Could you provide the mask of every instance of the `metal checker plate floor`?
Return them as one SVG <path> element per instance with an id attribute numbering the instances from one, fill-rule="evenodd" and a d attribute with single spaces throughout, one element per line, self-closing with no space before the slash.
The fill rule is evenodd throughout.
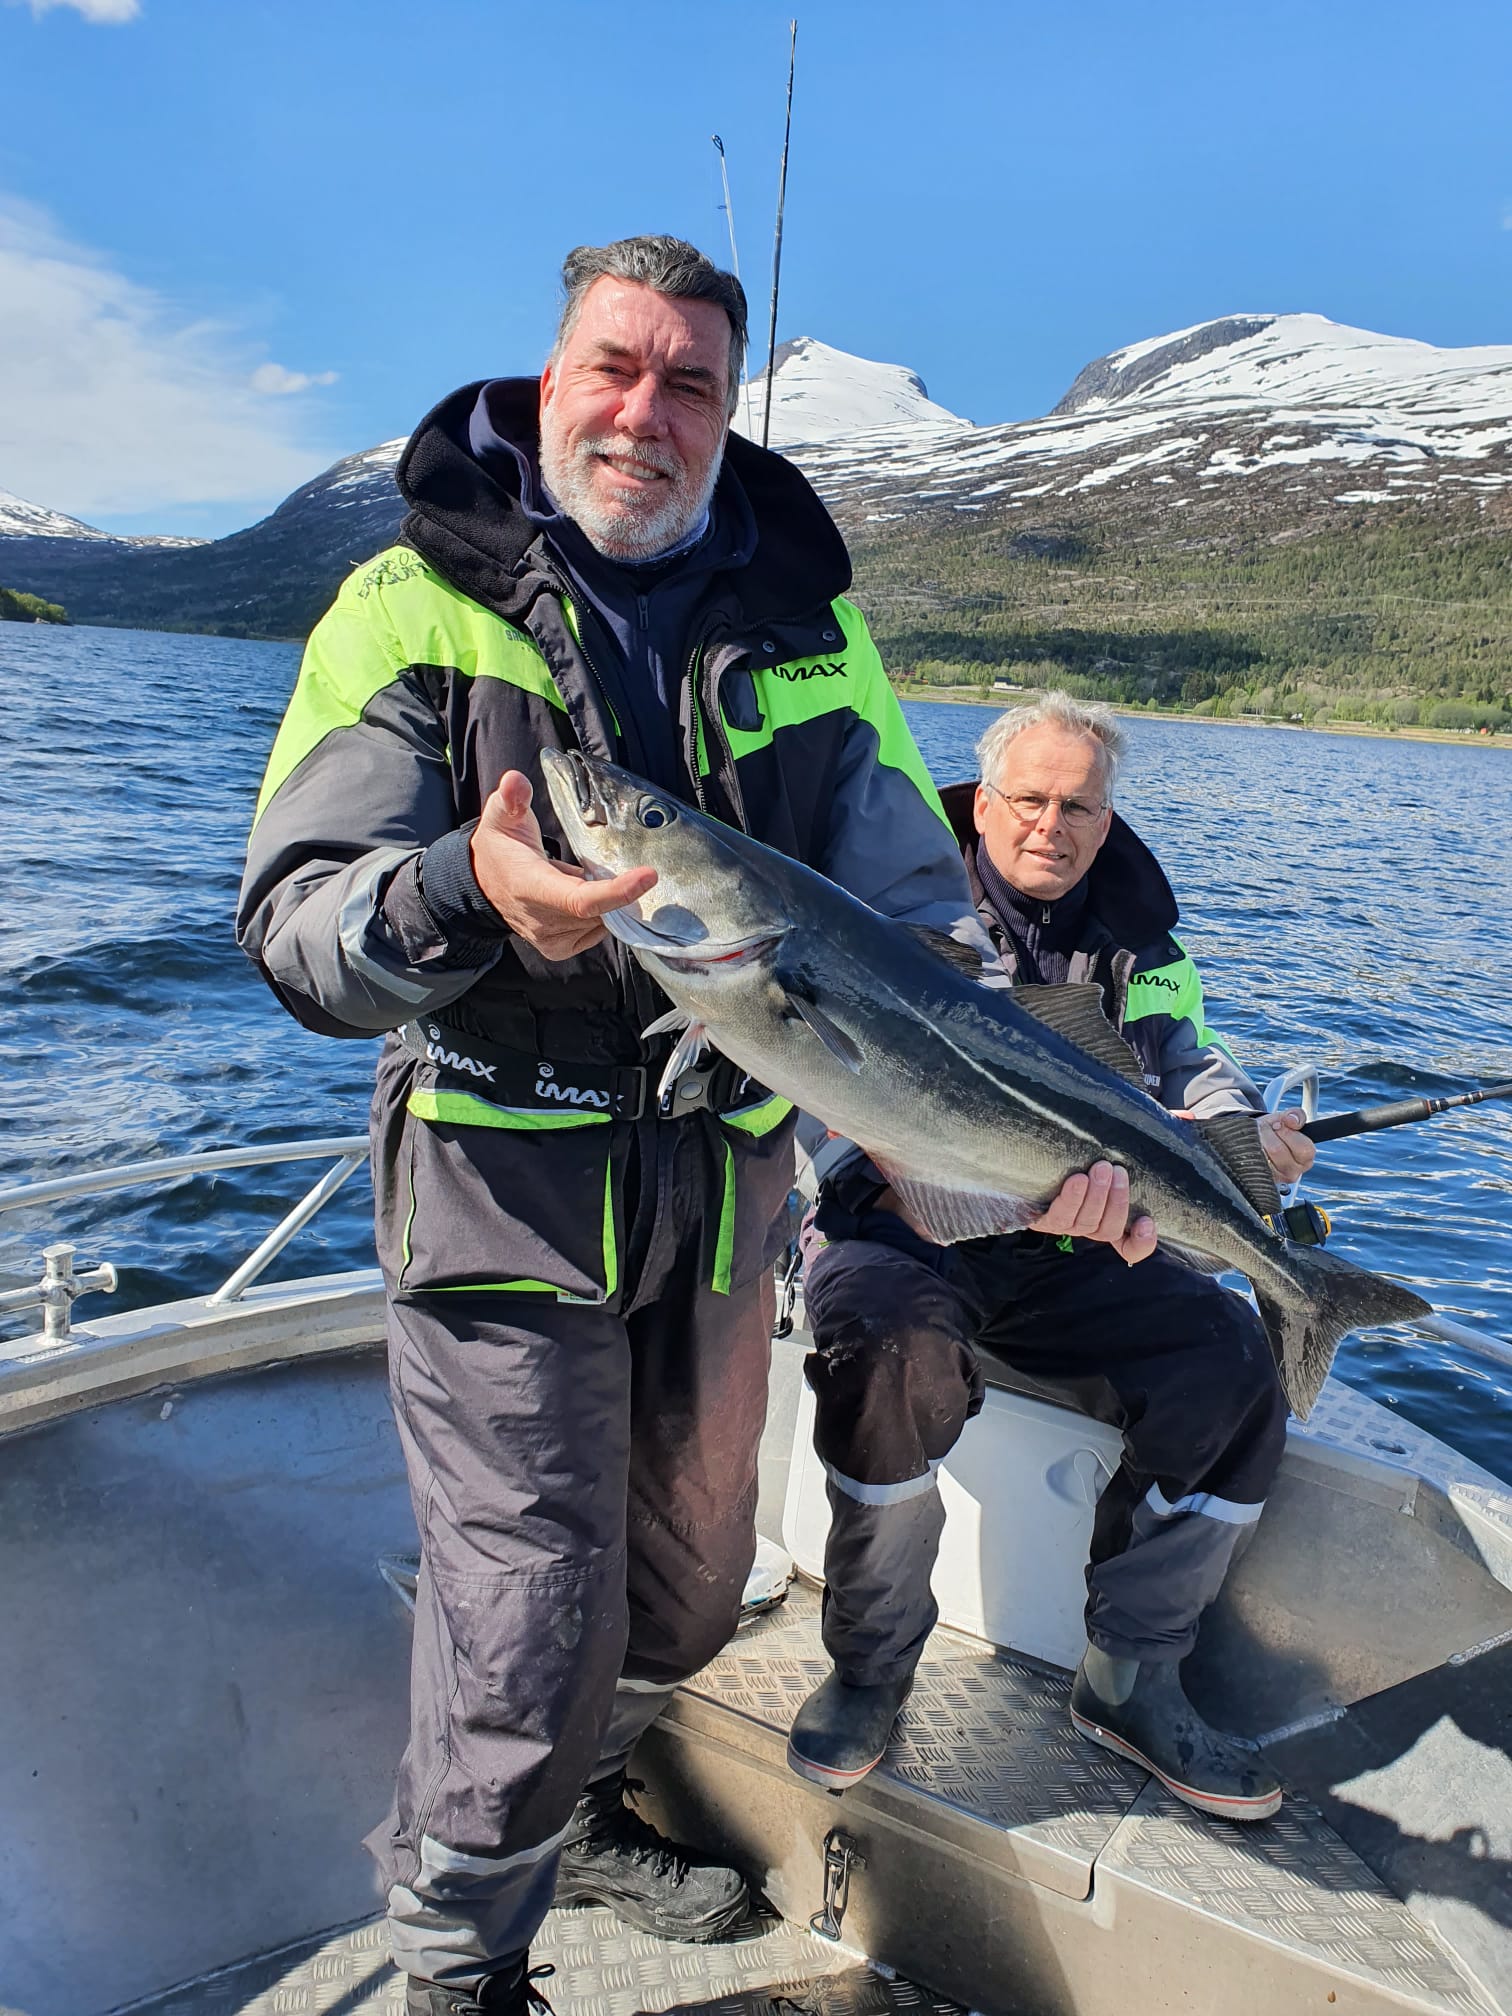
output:
<path id="1" fill-rule="evenodd" d="M 1483 1487 L 1504 1498 L 1510 1494 L 1508 1484 L 1392 1410 L 1353 1390 L 1337 1377 L 1328 1379 L 1306 1424 L 1289 1422 L 1288 1437 L 1303 1444 L 1314 1442 L 1359 1455 L 1447 1488 L 1455 1483 Z"/>
<path id="2" fill-rule="evenodd" d="M 908 1701 L 878 1776 L 1016 1835 L 1061 1865 L 1063 1880 L 1048 1879 L 1066 1894 L 1086 1895 L 1093 1865 L 1146 1782 L 1146 1774 L 1078 1738 L 1069 1724 L 1067 1676 L 989 1649 L 964 1635 L 938 1628 L 928 1642 Z M 805 1585 L 796 1585 L 781 1609 L 745 1628 L 727 1650 L 687 1684 L 685 1691 L 786 1735 L 798 1706 L 832 1669 L 819 1637 L 819 1596 Z"/>
<path id="3" fill-rule="evenodd" d="M 1278 1817 L 1265 1823 L 1240 1825 L 1199 1816 L 1151 1781 L 1098 1868 L 1267 1940 L 1315 1955 L 1326 1964 L 1451 2010 L 1486 2016 L 1491 2006 L 1452 1962 L 1431 1931 L 1420 1923 L 1306 1801 L 1289 1795 Z"/>
<path id="4" fill-rule="evenodd" d="M 556 1976 L 539 1984 L 557 2016 L 654 2016 L 673 2011 L 695 2016 L 789 2016 L 964 2016 L 956 2005 L 874 1971 L 847 1953 L 777 1920 L 763 1919 L 749 1938 L 705 1948 L 674 1945 L 632 1931 L 607 1910 L 552 1913 L 531 1947 L 533 1964 L 552 1963 Z M 404 2016 L 404 1983 L 389 1964 L 385 1923 L 376 1920 L 272 1957 L 255 1960 L 145 2004 L 133 2005 L 133 2016 Z"/>
<path id="5" fill-rule="evenodd" d="M 937 1629 L 928 1644 L 909 1703 L 877 1777 L 891 1776 L 919 1792 L 1088 1863 L 1118 1875 L 1235 1927 L 1313 1954 L 1341 1971 L 1422 1996 L 1443 2008 L 1484 2016 L 1488 2006 L 1439 1943 L 1309 1803 L 1289 1794 L 1280 1814 L 1271 1822 L 1241 1825 L 1199 1816 L 1165 1792 L 1142 1771 L 1075 1737 L 1068 1720 L 1069 1677 L 990 1650 L 962 1634 Z M 831 1668 L 818 1637 L 819 1598 L 797 1584 L 781 1609 L 751 1626 L 686 1688 L 785 1732 L 798 1703 Z"/>

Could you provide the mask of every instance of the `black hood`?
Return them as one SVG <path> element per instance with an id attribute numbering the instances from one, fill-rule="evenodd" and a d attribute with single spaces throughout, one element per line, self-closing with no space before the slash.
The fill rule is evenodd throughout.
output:
<path id="1" fill-rule="evenodd" d="M 1108 835 L 1087 874 L 1089 910 L 1123 946 L 1138 948 L 1172 931 L 1179 920 L 1179 909 L 1166 875 L 1151 850 L 1115 810 Z M 963 854 L 976 902 L 985 901 L 975 863 L 977 836 L 973 811 L 976 786 L 975 780 L 946 786 L 941 799 Z"/>
<path id="2" fill-rule="evenodd" d="M 522 562 L 542 533 L 524 510 L 501 456 L 486 469 L 470 447 L 469 424 L 481 390 L 489 383 L 488 411 L 495 428 L 533 461 L 537 451 L 539 380 L 520 378 L 472 383 L 447 396 L 419 424 L 400 460 L 395 480 L 410 509 L 400 535 L 466 594 L 507 614 L 523 608 L 536 591 Z M 849 555 L 829 514 L 801 472 L 782 457 L 730 433 L 723 466 L 738 477 L 755 518 L 758 543 L 737 579 L 744 614 L 752 621 L 803 616 L 847 591 L 851 578 Z"/>

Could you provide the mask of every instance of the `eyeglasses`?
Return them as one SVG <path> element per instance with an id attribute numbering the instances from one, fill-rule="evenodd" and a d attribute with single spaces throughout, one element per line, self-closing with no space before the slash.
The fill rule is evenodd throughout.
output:
<path id="1" fill-rule="evenodd" d="M 1074 797 L 1066 798 L 1031 792 L 1007 793 L 988 783 L 985 788 L 1003 801 L 1015 818 L 1024 824 L 1033 825 L 1038 823 L 1049 805 L 1056 805 L 1061 820 L 1072 830 L 1084 829 L 1098 820 L 1106 807 L 1105 802 L 1088 802 Z"/>

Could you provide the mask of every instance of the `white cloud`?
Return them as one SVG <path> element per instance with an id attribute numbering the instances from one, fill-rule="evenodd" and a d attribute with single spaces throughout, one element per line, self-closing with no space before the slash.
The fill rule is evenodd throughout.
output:
<path id="1" fill-rule="evenodd" d="M 34 16 L 39 17 L 48 10 L 62 5 L 72 7 L 90 22 L 105 25 L 122 25 L 139 17 L 141 11 L 140 0 L 26 0 Z"/>
<path id="2" fill-rule="evenodd" d="M 324 387 L 336 383 L 339 375 L 334 371 L 307 373 L 289 370 L 273 361 L 257 366 L 248 380 L 251 389 L 260 395 L 285 396 L 299 393 L 313 387 Z"/>
<path id="3" fill-rule="evenodd" d="M 79 517 L 139 514 L 187 504 L 267 503 L 286 494 L 334 458 L 314 437 L 307 402 L 266 396 L 329 382 L 334 374 L 285 373 L 280 365 L 256 365 L 256 347 L 226 326 L 191 320 L 176 305 L 125 276 L 88 249 L 67 241 L 42 211 L 0 198 L 0 483 L 24 497 Z"/>

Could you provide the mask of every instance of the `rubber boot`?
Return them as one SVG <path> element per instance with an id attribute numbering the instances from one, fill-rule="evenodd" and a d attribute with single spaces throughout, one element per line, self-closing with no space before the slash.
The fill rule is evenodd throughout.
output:
<path id="1" fill-rule="evenodd" d="M 531 1984 L 555 1972 L 550 1963 L 531 1970 L 526 1956 L 471 1989 L 454 1988 L 410 1977 L 407 1983 L 406 2016 L 552 2016 L 550 2004 Z"/>
<path id="2" fill-rule="evenodd" d="M 666 1940 L 702 1944 L 718 1939 L 748 1917 L 750 1902 L 746 1881 L 736 1870 L 669 1842 L 625 1803 L 625 1792 L 642 1789 L 620 1769 L 589 1786 L 578 1804 L 561 1858 L 554 1902 L 557 1906 L 606 1905 L 627 1923 Z"/>
<path id="3" fill-rule="evenodd" d="M 1090 1645 L 1073 1680 L 1070 1711 L 1074 1727 L 1085 1737 L 1149 1770 L 1175 1797 L 1204 1812 L 1237 1822 L 1272 1818 L 1282 1803 L 1282 1786 L 1259 1754 L 1209 1726 L 1188 1700 L 1181 1686 L 1177 1661 L 1142 1661 L 1115 1658 Z"/>
<path id="4" fill-rule="evenodd" d="M 854 1686 L 834 1670 L 800 1707 L 791 1727 L 787 1755 L 788 1766 L 798 1775 L 839 1793 L 866 1776 L 882 1759 L 899 1713 L 913 1688 L 913 1673 L 890 1683 Z"/>

